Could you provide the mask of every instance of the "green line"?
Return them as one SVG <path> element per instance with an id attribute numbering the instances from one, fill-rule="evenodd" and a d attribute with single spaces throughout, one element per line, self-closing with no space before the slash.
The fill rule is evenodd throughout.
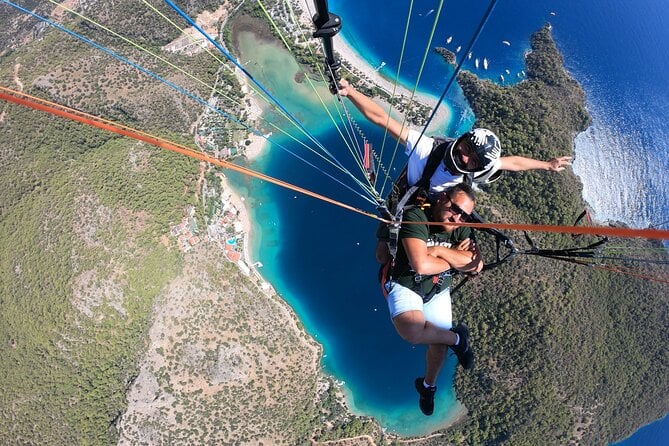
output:
<path id="1" fill-rule="evenodd" d="M 281 128 L 267 120 L 261 114 L 256 117 L 262 119 L 267 125 L 283 134 L 304 147 L 342 172 L 351 175 L 346 170 L 330 160 L 298 138 Z M 199 41 L 189 34 L 168 17 L 145 0 L 141 0 L 146 5 L 183 34 L 187 36 L 193 43 L 199 43 Z M 253 85 L 249 85 L 266 103 L 273 106 L 273 109 L 299 129 L 297 125 L 288 118 L 284 112 L 270 102 L 263 92 Z M 206 48 L 204 48 L 205 52 L 222 65 L 227 68 L 232 72 L 235 72 L 227 66 L 225 61 L 222 60 Z M 213 89 L 234 103 L 240 105 L 240 103 L 220 92 L 213 87 L 206 85 Z M 302 129 L 302 134 L 306 134 Z"/>
<path id="2" fill-rule="evenodd" d="M 365 171 L 361 161 L 351 146 L 351 144 L 342 132 L 334 117 L 328 108 L 322 97 L 318 92 L 309 75 L 302 69 L 302 73 L 319 100 L 321 104 L 349 151 L 364 177 L 366 178 Z M 260 0 L 257 0 L 257 2 L 263 10 L 267 18 L 270 22 L 286 47 L 293 55 L 295 53 Z M 376 194 L 370 184 L 366 185 L 360 181 L 351 174 L 351 176 L 357 184 L 361 186 L 372 197 L 376 198 Z M 290 3 L 283 0 L 289 9 L 293 25 L 300 27 L 299 21 L 296 20 L 294 12 Z M 300 36 L 310 54 L 313 60 L 316 58 L 308 41 L 304 38 L 304 34 L 301 33 Z M 317 63 L 316 68 L 324 83 L 327 83 L 325 76 Z M 335 106 L 341 120 L 344 120 L 339 109 L 336 101 Z"/>
<path id="3" fill-rule="evenodd" d="M 427 57 L 430 52 L 432 42 L 436 29 L 439 17 L 443 6 L 444 0 L 440 0 L 431 31 L 425 50 L 418 75 L 411 94 L 408 107 L 410 107 L 414 100 L 415 94 L 417 90 L 422 73 L 424 69 Z M 390 165 L 392 166 L 395 157 L 399 146 L 399 139 L 395 146 Z M 402 122 L 402 127 L 403 129 L 405 124 L 407 120 L 406 112 Z M 385 180 L 382 189 L 382 191 L 385 187 Z M 405 164 L 405 166 L 408 162 L 408 159 Z"/>
<path id="4" fill-rule="evenodd" d="M 387 111 L 389 121 L 392 110 L 392 100 L 395 96 L 401 70 L 409 29 L 411 20 L 414 1 L 411 0 L 409 7 L 405 28 L 398 66 L 393 84 L 393 89 L 389 103 L 388 112 Z M 385 126 L 381 149 L 379 156 L 382 160 L 388 130 L 387 127 L 388 121 L 387 121 Z M 388 174 L 385 175 L 380 192 L 382 196 L 387 182 L 390 178 Z M 391 168 L 394 161 L 399 143 L 396 143 L 391 160 L 388 167 Z"/>

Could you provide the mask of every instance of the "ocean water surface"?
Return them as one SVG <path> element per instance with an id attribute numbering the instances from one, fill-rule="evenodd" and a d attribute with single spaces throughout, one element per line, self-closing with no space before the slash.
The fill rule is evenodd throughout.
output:
<path id="1" fill-rule="evenodd" d="M 666 445 L 669 438 L 669 415 L 666 415 L 661 419 L 640 428 L 631 436 L 619 442 L 613 443 L 611 444 L 615 446 L 662 446 Z"/>
<path id="2" fill-rule="evenodd" d="M 584 194 L 599 219 L 621 220 L 638 227 L 669 221 L 667 169 L 669 165 L 669 85 L 666 81 L 669 63 L 665 48 L 669 40 L 667 6 L 663 0 L 612 1 L 604 8 L 594 0 L 579 2 L 517 0 L 498 4 L 464 67 L 496 82 L 513 83 L 523 80 L 523 60 L 532 33 L 549 21 L 553 27 L 553 35 L 565 59 L 566 67 L 585 89 L 594 126 L 576 139 L 576 160 L 574 168 L 584 182 Z M 390 323 L 385 302 L 378 289 L 373 253 L 375 224 L 374 220 L 260 181 L 231 175 L 234 183 L 247 200 L 254 223 L 252 257 L 265 265 L 260 272 L 296 311 L 310 333 L 324 346 L 323 368 L 342 383 L 354 411 L 376 417 L 386 429 L 406 435 L 425 434 L 443 425 L 457 415 L 460 408 L 451 389 L 456 359 L 450 357 L 440 377 L 436 414 L 425 418 L 418 409 L 413 379 L 423 374 L 425 348 L 411 346 L 399 338 Z M 248 35 L 242 42 L 242 59 L 252 61 L 246 68 L 278 97 L 315 137 L 348 168 L 355 169 L 339 136 L 315 95 L 303 83 L 297 88 L 293 80 L 298 69 L 294 61 L 278 46 L 268 46 Z M 394 79 L 410 2 L 330 0 L 330 9 L 343 18 L 342 35 L 373 68 L 385 63 L 379 72 Z M 374 206 L 327 176 L 324 172 L 352 185 L 335 167 L 309 152 L 291 138 L 274 131 L 268 151 L 252 165 L 256 169 L 371 212 Z M 455 52 L 458 46 L 465 48 L 488 3 L 480 0 L 445 2 L 432 46 L 445 46 Z M 402 83 L 410 89 L 418 76 L 420 62 L 439 1 L 415 1 L 401 74 Z M 452 87 L 443 106 L 452 110 L 452 120 L 441 131 L 452 135 L 472 126 L 474 119 L 458 87 Z M 418 89 L 439 96 L 452 69 L 431 51 Z M 354 114 L 368 139 L 378 145 L 383 135 Z M 283 150 L 292 150 L 320 168 L 312 168 Z M 487 71 L 481 66 L 484 57 L 489 62 Z"/>

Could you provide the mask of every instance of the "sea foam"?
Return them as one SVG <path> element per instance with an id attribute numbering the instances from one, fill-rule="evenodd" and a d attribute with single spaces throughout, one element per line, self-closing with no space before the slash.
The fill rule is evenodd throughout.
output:
<path id="1" fill-rule="evenodd" d="M 648 139 L 642 130 L 630 133 L 630 128 L 624 131 L 595 119 L 593 125 L 575 138 L 576 157 L 573 164 L 574 172 L 580 177 L 583 184 L 583 197 L 591 207 L 595 218 L 600 221 L 619 221 L 635 227 L 645 227 L 665 221 L 669 212 L 669 205 L 666 192 L 666 154 L 654 151 L 652 147 L 647 147 Z"/>

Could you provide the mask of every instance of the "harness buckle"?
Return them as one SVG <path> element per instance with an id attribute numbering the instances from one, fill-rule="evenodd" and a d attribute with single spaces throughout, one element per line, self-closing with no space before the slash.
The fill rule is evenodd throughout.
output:
<path id="1" fill-rule="evenodd" d="M 389 233 L 389 239 L 388 244 L 390 256 L 393 262 L 396 257 L 398 248 L 399 236 L 399 232 L 400 232 L 403 213 L 403 210 L 399 210 L 397 215 L 393 216 L 392 220 L 388 227 Z"/>
<path id="2" fill-rule="evenodd" d="M 453 273 L 451 269 L 444 271 L 437 276 L 437 281 L 436 279 L 435 286 L 440 290 L 443 285 L 446 278 L 449 277 L 453 276 Z"/>

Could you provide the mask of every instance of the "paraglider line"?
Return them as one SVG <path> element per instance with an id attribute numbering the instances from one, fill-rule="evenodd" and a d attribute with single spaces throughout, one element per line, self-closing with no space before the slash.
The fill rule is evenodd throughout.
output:
<path id="1" fill-rule="evenodd" d="M 294 191 L 369 217 L 379 220 L 377 216 L 341 202 L 292 184 L 244 167 L 236 165 L 228 161 L 218 159 L 206 154 L 181 145 L 176 144 L 165 139 L 121 125 L 56 104 L 57 107 L 53 107 L 46 101 L 36 102 L 28 95 L 8 89 L 0 86 L 0 99 L 30 108 L 42 111 L 134 139 L 177 153 L 247 175 Z M 5 90 L 21 96 L 4 93 Z"/>
<path id="2" fill-rule="evenodd" d="M 250 132 L 268 141 L 268 137 L 258 130 L 247 125 L 225 112 L 214 107 L 203 99 L 198 97 L 179 86 L 171 82 L 143 67 L 120 55 L 112 50 L 101 45 L 44 17 L 26 9 L 7 0 L 0 0 L 0 1 L 13 7 L 60 30 L 77 39 L 101 51 L 165 84 L 171 88 L 219 114 L 220 115 L 227 118 L 246 129 Z M 368 197 L 364 196 L 328 173 L 324 171 L 279 143 L 275 143 L 284 150 L 303 162 L 359 196 L 370 203 L 376 204 L 373 200 Z M 344 172 L 349 172 L 341 166 L 340 166 Z"/>

